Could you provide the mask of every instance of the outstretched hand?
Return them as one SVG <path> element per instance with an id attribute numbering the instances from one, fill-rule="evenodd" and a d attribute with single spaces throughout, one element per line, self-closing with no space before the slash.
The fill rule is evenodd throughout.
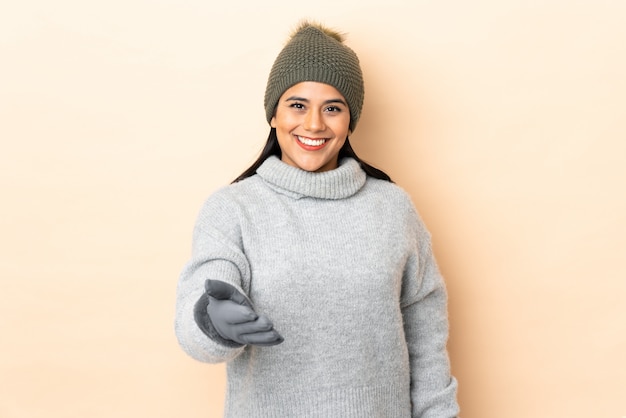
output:
<path id="1" fill-rule="evenodd" d="M 249 299 L 230 284 L 216 280 L 208 280 L 204 283 L 208 301 L 207 312 L 216 331 L 224 338 L 243 345 L 249 344 L 263 346 L 270 346 L 282 343 L 284 339 L 273 327 L 272 323 L 266 315 L 257 315 Z"/>

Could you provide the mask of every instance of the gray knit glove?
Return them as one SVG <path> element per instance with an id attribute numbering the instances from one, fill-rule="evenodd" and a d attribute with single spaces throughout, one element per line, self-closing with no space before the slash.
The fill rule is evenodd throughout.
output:
<path id="1" fill-rule="evenodd" d="M 228 347 L 239 347 L 247 344 L 263 346 L 270 346 L 279 344 L 283 342 L 283 338 L 273 327 L 272 323 L 267 316 L 256 313 L 249 299 L 230 284 L 216 280 L 206 280 L 205 285 L 206 293 L 196 302 L 194 315 L 196 322 L 202 331 L 212 339 Z"/>

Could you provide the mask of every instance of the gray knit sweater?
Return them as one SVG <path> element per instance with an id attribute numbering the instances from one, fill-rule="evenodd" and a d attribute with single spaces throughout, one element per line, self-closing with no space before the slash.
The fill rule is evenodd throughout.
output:
<path id="1" fill-rule="evenodd" d="M 257 170 L 257 175 L 218 190 L 204 204 L 194 229 L 192 257 L 183 270 L 178 284 L 175 329 L 181 347 L 192 357 L 203 362 L 227 362 L 228 381 L 225 416 L 239 418 L 257 417 L 288 418 L 454 417 L 459 413 L 456 399 L 457 381 L 451 376 L 446 348 L 448 326 L 445 287 L 431 252 L 430 237 L 406 193 L 392 183 L 367 177 L 355 160 L 343 159 L 337 169 L 321 173 L 309 173 L 286 164 L 272 156 Z M 285 340 L 282 344 L 270 347 L 249 346 L 230 348 L 208 338 L 194 322 L 194 305 L 203 292 L 205 279 L 221 280 L 231 284 L 249 296 L 258 312 L 267 314 Z"/>

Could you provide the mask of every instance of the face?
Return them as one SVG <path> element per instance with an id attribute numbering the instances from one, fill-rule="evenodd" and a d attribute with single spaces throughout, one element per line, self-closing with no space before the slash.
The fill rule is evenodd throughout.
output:
<path id="1" fill-rule="evenodd" d="M 347 102 L 338 90 L 327 84 L 315 82 L 301 82 L 286 90 L 279 100 L 275 113 L 270 124 L 276 131 L 278 142 L 282 152 L 282 161 L 288 164 L 310 172 L 321 172 L 338 168 L 338 154 L 349 134 L 350 114 Z"/>

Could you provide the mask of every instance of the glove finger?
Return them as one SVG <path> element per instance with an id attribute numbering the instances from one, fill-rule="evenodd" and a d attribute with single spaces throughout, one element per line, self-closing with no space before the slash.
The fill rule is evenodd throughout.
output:
<path id="1" fill-rule="evenodd" d="M 209 302 L 207 308 L 207 312 L 214 322 L 222 322 L 226 325 L 231 325 L 251 322 L 258 319 L 258 315 L 252 309 L 247 306 L 241 305 L 231 300 L 220 300 L 210 296 L 208 296 Z"/>
<path id="2" fill-rule="evenodd" d="M 253 345 L 264 346 L 270 346 L 277 345 L 283 342 L 284 338 L 275 330 L 271 329 L 273 330 L 268 331 L 253 333 L 240 336 L 240 340 L 247 344 Z"/>
<path id="3" fill-rule="evenodd" d="M 207 279 L 205 282 L 205 290 L 208 295 L 220 300 L 229 299 L 241 305 L 245 305 L 251 307 L 251 305 L 246 296 L 241 293 L 233 286 L 225 282 L 217 280 L 213 280 Z"/>
<path id="4" fill-rule="evenodd" d="M 237 335 L 241 336 L 249 334 L 271 331 L 273 329 L 273 325 L 269 319 L 266 316 L 262 315 L 255 320 L 247 322 L 234 324 L 231 327 L 232 331 Z"/>

